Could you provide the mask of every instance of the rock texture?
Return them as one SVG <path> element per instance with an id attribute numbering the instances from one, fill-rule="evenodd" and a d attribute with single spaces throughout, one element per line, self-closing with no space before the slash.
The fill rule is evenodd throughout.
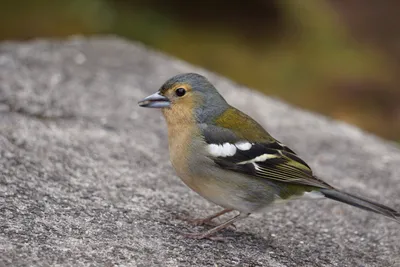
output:
<path id="1" fill-rule="evenodd" d="M 177 73 L 193 71 L 207 75 L 232 104 L 258 119 L 273 135 L 296 151 L 329 183 L 400 209 L 400 151 L 398 146 L 362 132 L 358 129 L 290 106 L 275 99 L 268 98 L 225 79 L 137 44 L 110 37 L 87 39 L 76 38 L 64 41 L 42 40 L 23 43 L 7 42 L 0 44 L 0 266 L 271 266 L 400 266 L 400 225 L 388 219 L 328 200 L 314 201 L 297 201 L 275 206 L 261 214 L 257 214 L 239 223 L 236 231 L 228 230 L 222 233 L 231 239 L 224 242 L 185 239 L 180 232 L 200 231 L 205 228 L 190 226 L 179 218 L 204 216 L 219 209 L 187 189 L 175 175 L 168 158 L 166 128 L 159 111 L 140 108 L 136 105 L 139 99 L 157 90 L 164 80 Z"/>

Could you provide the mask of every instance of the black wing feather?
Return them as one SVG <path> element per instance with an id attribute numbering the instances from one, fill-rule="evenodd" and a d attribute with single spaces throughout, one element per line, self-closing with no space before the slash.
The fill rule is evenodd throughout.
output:
<path id="1" fill-rule="evenodd" d="M 233 156 L 223 157 L 213 157 L 214 162 L 222 168 L 256 177 L 272 180 L 279 182 L 323 188 L 332 188 L 328 184 L 317 178 L 313 174 L 311 169 L 306 162 L 297 156 L 295 152 L 274 139 L 274 141 L 267 143 L 252 143 L 251 149 L 245 150 L 237 149 Z M 239 142 L 247 142 L 247 140 L 240 139 L 231 130 L 214 126 L 207 126 L 202 129 L 207 144 L 222 144 L 227 143 L 236 144 Z M 263 161 L 253 161 L 258 157 L 268 154 L 268 158 Z"/>

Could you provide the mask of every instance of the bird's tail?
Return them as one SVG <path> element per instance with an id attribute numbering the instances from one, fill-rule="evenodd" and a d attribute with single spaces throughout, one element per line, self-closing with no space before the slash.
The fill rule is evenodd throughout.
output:
<path id="1" fill-rule="evenodd" d="M 351 205 L 362 209 L 380 214 L 392 219 L 399 223 L 400 223 L 400 212 L 393 209 L 384 205 L 368 200 L 367 199 L 352 195 L 333 189 L 321 189 L 320 191 L 325 197 Z"/>

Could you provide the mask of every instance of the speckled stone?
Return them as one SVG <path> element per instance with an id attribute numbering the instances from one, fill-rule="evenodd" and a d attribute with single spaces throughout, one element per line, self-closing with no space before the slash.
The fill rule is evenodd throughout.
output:
<path id="1" fill-rule="evenodd" d="M 193 217 L 204 216 L 220 209 L 188 190 L 175 175 L 168 158 L 166 129 L 160 111 L 139 108 L 137 102 L 157 89 L 170 76 L 184 72 L 197 72 L 208 76 L 230 103 L 254 117 L 278 139 L 293 149 L 312 166 L 316 173 L 332 185 L 400 209 L 400 151 L 397 145 L 365 133 L 352 126 L 290 106 L 277 99 L 269 98 L 214 74 L 149 49 L 141 44 L 110 37 L 99 37 L 87 39 L 77 37 L 66 40 L 38 40 L 24 43 L 4 42 L 0 44 L 0 266 L 353 266 L 400 266 L 400 225 L 388 219 L 329 200 L 311 201 L 297 201 L 275 206 L 238 223 L 237 230 L 227 230 L 221 233 L 230 239 L 224 242 L 186 239 L 180 232 L 201 231 L 204 227 L 193 227 L 180 220 L 180 216 Z"/>

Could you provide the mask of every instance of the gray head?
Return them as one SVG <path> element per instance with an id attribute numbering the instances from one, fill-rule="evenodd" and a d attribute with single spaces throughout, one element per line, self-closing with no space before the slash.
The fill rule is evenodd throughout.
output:
<path id="1" fill-rule="evenodd" d="M 156 93 L 147 97 L 138 103 L 143 107 L 173 109 L 184 112 L 188 110 L 193 110 L 197 122 L 206 122 L 221 114 L 229 106 L 222 96 L 218 92 L 214 86 L 203 76 L 195 73 L 186 73 L 177 75 L 166 81 Z"/>

